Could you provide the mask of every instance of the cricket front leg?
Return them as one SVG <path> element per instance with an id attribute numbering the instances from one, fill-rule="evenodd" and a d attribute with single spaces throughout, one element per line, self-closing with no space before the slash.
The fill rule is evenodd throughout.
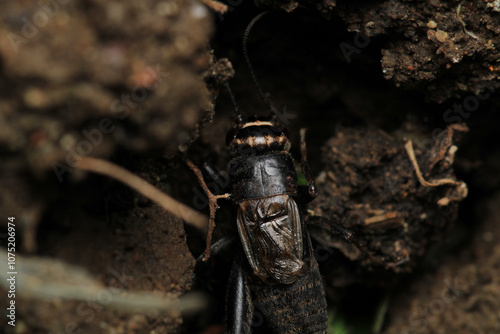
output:
<path id="1" fill-rule="evenodd" d="M 302 172 L 306 180 L 307 184 L 307 190 L 301 193 L 304 201 L 307 202 L 311 201 L 317 197 L 318 193 L 313 176 L 312 176 L 307 158 L 307 147 L 306 143 L 305 136 L 307 129 L 303 128 L 300 131 L 300 140 L 301 162 L 301 166 Z"/>

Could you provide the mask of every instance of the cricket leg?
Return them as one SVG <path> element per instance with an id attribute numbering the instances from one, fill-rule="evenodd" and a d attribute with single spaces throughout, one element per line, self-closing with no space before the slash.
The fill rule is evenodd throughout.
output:
<path id="1" fill-rule="evenodd" d="M 242 265 L 244 260 L 245 260 L 240 252 L 234 259 L 229 280 L 226 301 L 226 334 L 250 334 L 253 317 L 254 308 L 251 294 L 247 279 Z"/>
<path id="2" fill-rule="evenodd" d="M 300 130 L 300 140 L 301 162 L 301 166 L 302 172 L 307 182 L 307 191 L 303 195 L 305 201 L 308 202 L 312 200 L 317 197 L 318 193 L 313 176 L 312 176 L 307 158 L 307 147 L 305 137 L 306 131 L 305 127 Z"/>

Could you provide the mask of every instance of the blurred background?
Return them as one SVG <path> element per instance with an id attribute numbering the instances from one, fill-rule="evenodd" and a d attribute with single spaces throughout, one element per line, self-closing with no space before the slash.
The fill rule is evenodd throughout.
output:
<path id="1" fill-rule="evenodd" d="M 38 2 L 6 0 L 0 2 L 0 243 L 3 257 L 7 259 L 8 217 L 15 217 L 15 249 L 17 270 L 16 327 L 8 326 L 10 297 L 0 298 L 2 331 L 6 333 L 222 333 L 227 272 L 217 267 L 208 269 L 202 289 L 207 297 L 190 302 L 188 291 L 192 290 L 195 259 L 204 249 L 204 234 L 117 181 L 77 168 L 82 156 L 108 160 L 129 170 L 180 201 L 207 214 L 194 175 L 179 158 L 185 153 L 200 166 L 207 161 L 222 171 L 228 160 L 224 139 L 233 118 L 233 103 L 221 84 L 228 80 L 241 110 L 248 115 L 266 115 L 243 58 L 242 41 L 245 28 L 260 11 L 272 10 L 253 27 L 248 42 L 249 56 L 265 93 L 286 118 L 296 148 L 299 128 L 307 127 L 310 166 L 323 194 L 305 210 L 342 219 L 384 254 L 407 252 L 409 259 L 400 271 L 375 269 L 372 263 L 349 259 L 345 245 L 329 245 L 339 254 L 323 264 L 333 330 L 337 333 L 494 333 L 500 332 L 500 142 L 498 138 L 500 70 L 500 3 L 496 1 L 307 1 L 237 0 L 225 2 L 176 0 L 158 1 L 51 0 Z M 364 204 L 376 211 L 376 185 L 353 184 L 363 176 L 388 174 L 388 178 L 400 172 L 402 178 L 395 182 L 398 195 L 406 190 L 411 207 L 399 223 L 406 227 L 396 232 L 385 226 L 380 233 L 364 230 L 357 222 L 365 218 Z M 405 163 L 404 138 L 412 138 L 420 161 L 447 161 L 437 172 L 431 166 L 423 177 L 432 179 L 448 177 L 466 182 L 469 194 L 442 208 L 431 201 L 443 197 L 445 190 L 422 190 L 409 163 Z M 466 124 L 469 130 L 452 139 L 458 151 L 444 157 L 439 133 L 454 124 Z M 216 238 L 235 230 L 228 210 L 220 212 Z M 2 259 L 0 295 L 8 296 L 7 261 Z M 412 234 L 417 215 L 428 214 L 425 227 Z M 397 195 L 384 201 L 385 209 L 403 203 Z M 345 209 L 334 207 L 339 192 L 347 205 Z M 155 304 L 180 298 L 181 303 L 173 307 Z M 397 249 L 395 241 L 404 239 L 404 245 Z M 208 299 L 215 307 L 203 309 Z M 337 272 L 327 270 L 340 262 Z"/>

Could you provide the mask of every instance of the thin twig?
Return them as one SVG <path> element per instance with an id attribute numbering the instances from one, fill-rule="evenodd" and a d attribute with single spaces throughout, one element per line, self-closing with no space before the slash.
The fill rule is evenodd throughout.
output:
<path id="1" fill-rule="evenodd" d="M 213 0 L 201 0 L 202 3 L 216 12 L 221 13 L 219 14 L 224 14 L 227 12 L 228 8 L 226 4 Z"/>
<path id="2" fill-rule="evenodd" d="M 457 19 L 458 19 L 461 24 L 462 24 L 464 32 L 470 36 L 476 39 L 479 39 L 479 37 L 473 33 L 467 30 L 466 28 L 466 24 L 464 20 L 462 18 L 461 20 L 460 14 L 462 3 L 465 1 L 462 1 L 458 6 L 456 10 Z"/>
<path id="3" fill-rule="evenodd" d="M 217 200 L 223 198 L 229 198 L 231 194 L 215 195 L 210 191 L 205 182 L 202 173 L 196 165 L 191 161 L 184 156 L 184 161 L 188 166 L 194 173 L 198 179 L 201 186 L 205 192 L 209 200 L 209 205 L 210 215 L 207 236 L 206 248 L 204 252 L 204 256 L 203 261 L 209 260 L 210 254 L 210 249 L 213 231 L 215 227 L 215 216 L 216 212 L 219 207 L 217 204 Z"/>
<path id="4" fill-rule="evenodd" d="M 443 185 L 447 184 L 456 186 L 456 189 L 461 199 L 465 198 L 468 194 L 468 190 L 467 186 L 464 182 L 451 179 L 447 178 L 437 180 L 427 181 L 423 178 L 422 174 L 418 165 L 413 148 L 412 140 L 407 140 L 409 141 L 405 144 L 405 148 L 410 159 L 414 167 L 417 177 L 419 181 L 423 186 L 430 187 L 434 187 Z M 438 206 L 445 206 L 449 204 L 453 199 L 446 196 L 437 201 Z"/>
<path id="5" fill-rule="evenodd" d="M 388 221 L 390 220 L 394 220 L 398 218 L 398 216 L 397 212 L 393 211 L 394 212 L 387 212 L 383 214 L 375 216 L 370 217 L 365 219 L 364 222 L 365 225 L 375 224 Z"/>
<path id="6" fill-rule="evenodd" d="M 416 159 L 413 147 L 413 143 L 409 139 L 405 145 L 405 148 L 415 170 L 417 178 L 422 185 L 428 187 L 434 187 L 449 184 L 458 186 L 462 184 L 462 182 L 447 178 L 437 180 L 427 181 L 423 178 L 422 174 Z"/>
<path id="7" fill-rule="evenodd" d="M 18 274 L 16 278 L 16 286 L 18 294 L 31 299 L 33 303 L 39 300 L 73 300 L 85 302 L 100 296 L 107 296 L 105 306 L 110 310 L 120 310 L 129 312 L 147 314 L 155 311 L 198 312 L 202 311 L 207 305 L 206 298 L 198 293 L 189 293 L 179 298 L 171 296 L 163 296 L 152 291 L 132 291 L 115 287 L 105 287 L 83 268 L 68 264 L 61 260 L 41 257 L 16 255 L 17 263 L 16 270 Z M 8 277 L 4 272 L 0 272 L 0 287 L 8 290 L 10 285 Z M 7 268 L 7 252 L 0 249 L 0 267 Z"/>
<path id="8" fill-rule="evenodd" d="M 146 181 L 121 167 L 104 160 L 88 157 L 82 157 L 79 163 L 75 166 L 76 168 L 102 174 L 115 179 L 127 185 L 135 190 L 158 204 L 171 213 L 181 218 L 187 223 L 203 231 L 207 230 L 207 218 L 206 216 L 179 202 L 157 189 Z"/>

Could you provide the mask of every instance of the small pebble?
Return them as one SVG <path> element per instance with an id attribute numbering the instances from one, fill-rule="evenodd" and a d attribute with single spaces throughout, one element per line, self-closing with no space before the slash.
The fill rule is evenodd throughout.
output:
<path id="1" fill-rule="evenodd" d="M 435 21 L 431 20 L 427 23 L 427 27 L 431 29 L 433 29 L 437 27 L 437 23 Z"/>
<path id="2" fill-rule="evenodd" d="M 444 31 L 440 30 L 437 30 L 435 35 L 437 40 L 442 43 L 443 42 L 448 38 L 448 34 Z"/>

